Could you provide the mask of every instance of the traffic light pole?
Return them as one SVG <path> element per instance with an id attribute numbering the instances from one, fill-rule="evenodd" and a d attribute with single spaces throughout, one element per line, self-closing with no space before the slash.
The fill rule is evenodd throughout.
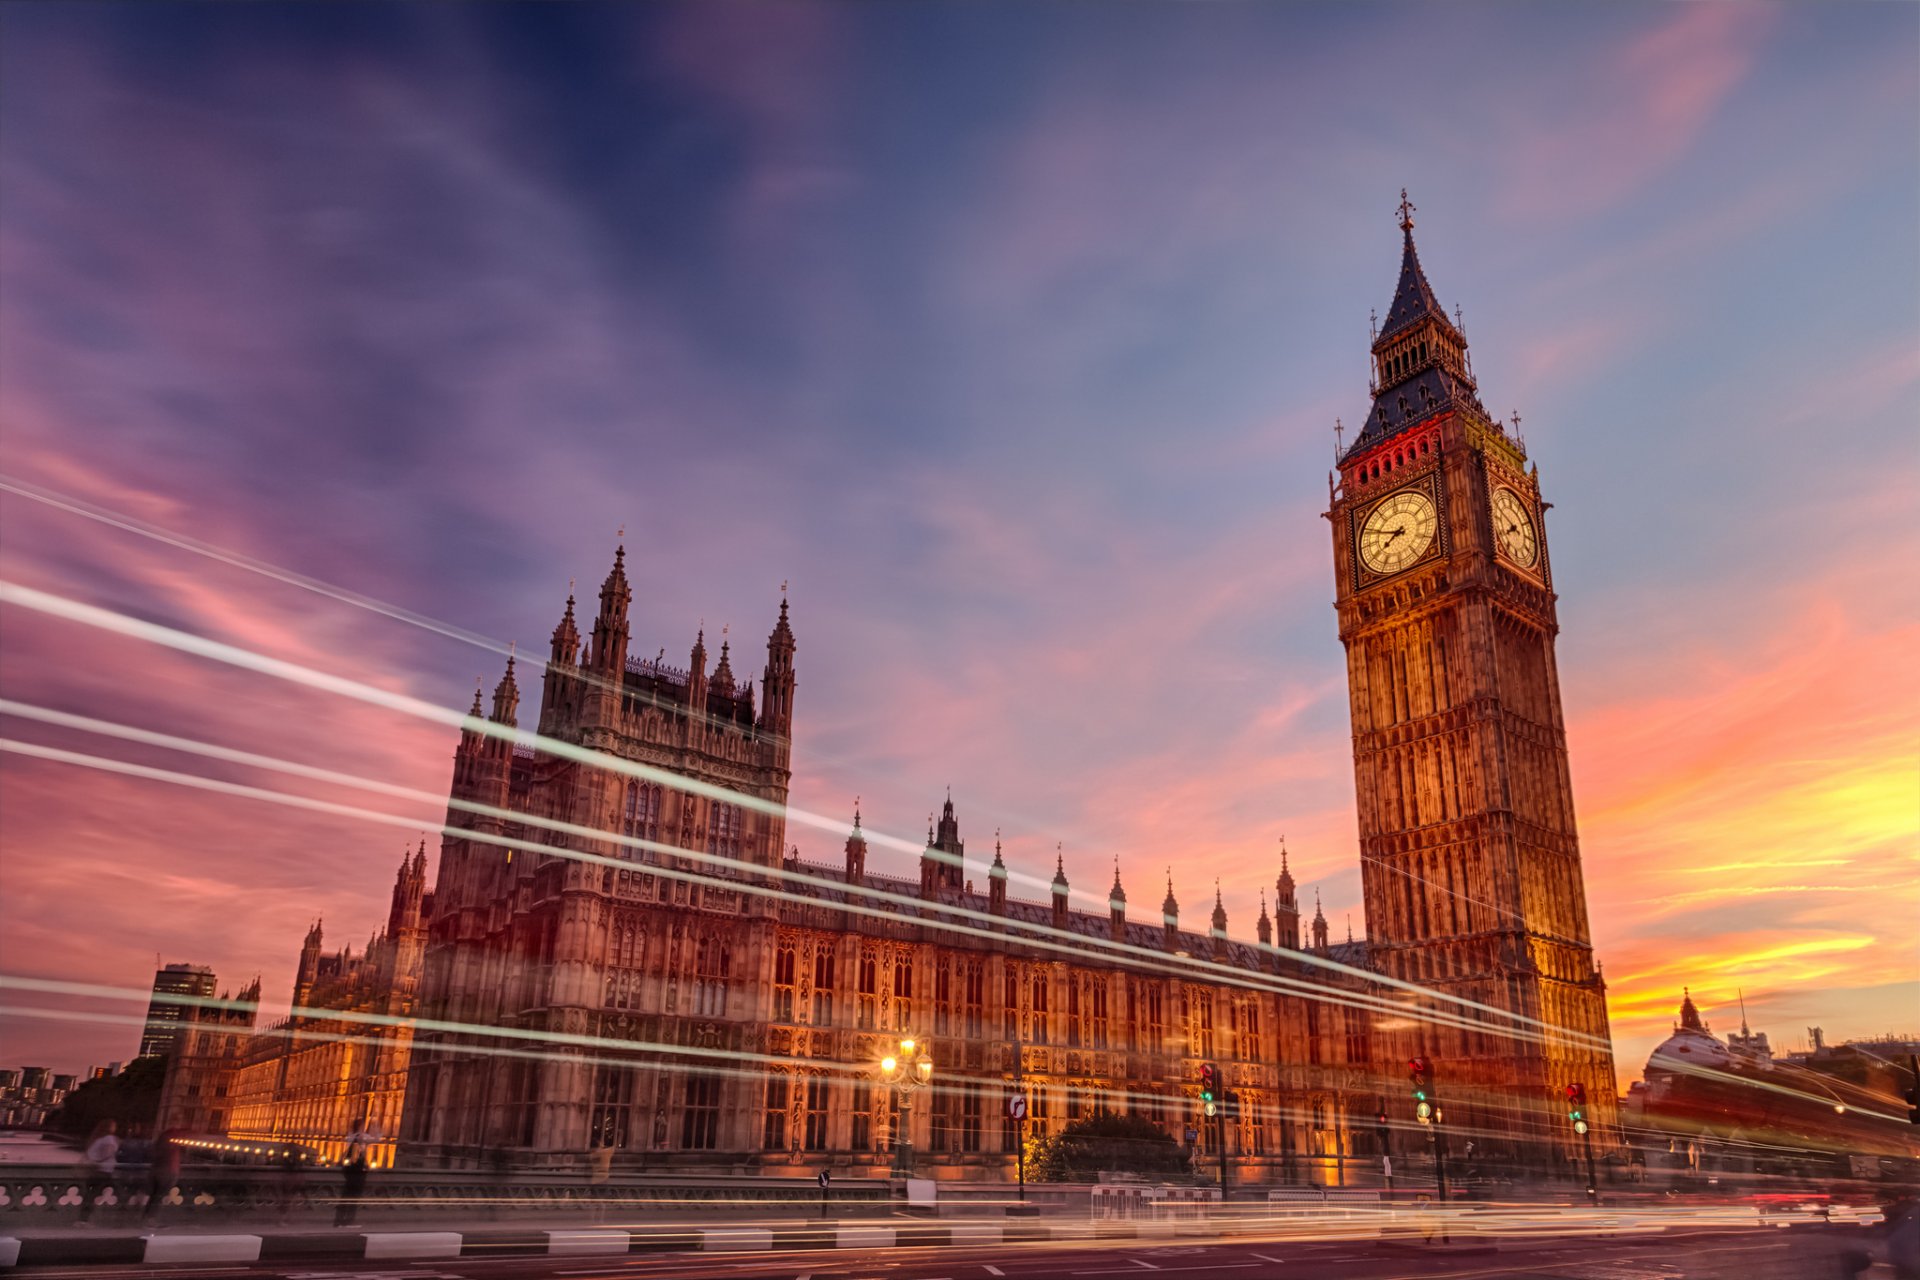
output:
<path id="1" fill-rule="evenodd" d="M 1582 1134 L 1588 1175 L 1588 1185 L 1587 1190 L 1591 1203 L 1598 1205 L 1598 1196 L 1591 1136 L 1591 1126 Z"/>
<path id="2" fill-rule="evenodd" d="M 1437 1197 L 1439 1202 L 1445 1203 L 1448 1198 L 1445 1166 L 1446 1142 L 1438 1108 L 1436 1107 L 1432 1123 L 1432 1128 L 1435 1147 L 1435 1164 Z"/>
<path id="3" fill-rule="evenodd" d="M 1226 1202 L 1228 1191 L 1228 1164 L 1226 1119 L 1225 1114 L 1226 1108 L 1224 1097 L 1216 1109 L 1217 1136 L 1219 1143 L 1219 1179 L 1222 1203 Z"/>

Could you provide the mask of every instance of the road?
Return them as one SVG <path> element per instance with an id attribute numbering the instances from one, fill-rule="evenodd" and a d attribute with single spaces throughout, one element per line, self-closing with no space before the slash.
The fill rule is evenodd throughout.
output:
<path id="1" fill-rule="evenodd" d="M 733 1254 L 670 1253 L 597 1257 L 471 1255 L 424 1262 L 271 1263 L 171 1268 L 69 1266 L 15 1271 L 14 1276 L 39 1280 L 130 1280 L 162 1272 L 170 1277 L 205 1276 L 231 1280 L 704 1280 L 1113 1280 L 1130 1276 L 1164 1280 L 1470 1280 L 1821 1280 L 1838 1240 L 1829 1230 L 1714 1229 L 1611 1238 L 1508 1240 L 1492 1245 L 1437 1248 L 1407 1243 L 1308 1241 L 1153 1242 L 1129 1241 L 863 1250 L 790 1250 Z"/>

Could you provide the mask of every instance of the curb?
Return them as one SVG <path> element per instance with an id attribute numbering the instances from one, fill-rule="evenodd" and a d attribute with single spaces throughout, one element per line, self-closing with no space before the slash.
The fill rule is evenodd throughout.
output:
<path id="1" fill-rule="evenodd" d="M 670 1232 L 595 1226 L 549 1229 L 529 1227 L 457 1231 L 290 1232 L 285 1234 L 154 1234 L 0 1238 L 0 1268 L 81 1265 L 153 1265 L 219 1262 L 304 1262 L 368 1260 L 415 1260 L 472 1256 L 605 1256 L 635 1253 L 684 1252 L 734 1253 L 839 1249 L 975 1247 L 1018 1243 L 1171 1237 L 1182 1227 L 1203 1228 L 1205 1224 L 1164 1222 L 1041 1223 L 1030 1220 L 961 1220 L 951 1222 L 830 1220 L 772 1226 L 720 1226 Z"/>

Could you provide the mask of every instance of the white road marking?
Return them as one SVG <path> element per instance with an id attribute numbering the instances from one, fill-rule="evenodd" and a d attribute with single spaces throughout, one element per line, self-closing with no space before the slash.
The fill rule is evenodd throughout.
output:
<path id="1" fill-rule="evenodd" d="M 1282 1263 L 1283 1259 L 1259 1253 L 1254 1253 L 1250 1256 L 1266 1261 L 1276 1263 Z"/>
<path id="2" fill-rule="evenodd" d="M 1006 1273 L 997 1267 L 991 1264 L 982 1264 L 985 1270 L 995 1276 L 1004 1276 Z"/>

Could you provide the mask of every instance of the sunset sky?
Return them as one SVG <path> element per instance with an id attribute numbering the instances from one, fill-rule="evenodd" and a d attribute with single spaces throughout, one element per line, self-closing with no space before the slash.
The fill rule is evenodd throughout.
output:
<path id="1" fill-rule="evenodd" d="M 1135 904 L 1157 901 L 1167 866 L 1189 920 L 1204 920 L 1218 876 L 1234 934 L 1249 938 L 1282 836 L 1340 936 L 1362 932 L 1344 660 L 1336 632 L 1326 502 L 1335 423 L 1365 416 L 1369 309 L 1386 310 L 1400 260 L 1393 206 L 1410 190 L 1425 269 L 1446 307 L 1461 305 L 1483 399 L 1521 421 L 1544 488 L 1562 628 L 1558 651 L 1596 950 L 1607 971 L 1622 1080 L 1634 1077 L 1689 986 L 1717 1030 L 1737 1025 L 1736 992 L 1777 1045 L 1920 1028 L 1920 452 L 1920 8 L 1912 5 L 1034 5 L 5 6 L 0 22 L 0 472 L 23 482 L 540 656 L 573 577 L 590 598 L 626 528 L 635 653 L 684 661 L 699 625 L 757 676 L 785 580 L 799 645 L 794 804 L 914 840 L 950 784 L 977 875 L 1002 827 L 1009 863 L 1046 879 L 1059 841 L 1074 890 L 1102 904 L 1116 855 Z M 157 958 L 205 963 L 284 1002 L 306 924 L 357 948 L 379 924 L 402 848 L 436 811 L 8 717 L 3 736 L 387 810 L 392 826 L 0 754 L 0 972 L 144 987 Z M 0 491 L 0 578 L 461 709 L 502 659 L 459 638 Z M 446 793 L 454 736 L 442 728 L 12 607 L 0 617 L 0 696 Z M 132 1055 L 135 1007 L 0 991 L 0 1061 L 71 1069 Z M 805 855 L 833 856 L 834 833 L 798 828 Z"/>

